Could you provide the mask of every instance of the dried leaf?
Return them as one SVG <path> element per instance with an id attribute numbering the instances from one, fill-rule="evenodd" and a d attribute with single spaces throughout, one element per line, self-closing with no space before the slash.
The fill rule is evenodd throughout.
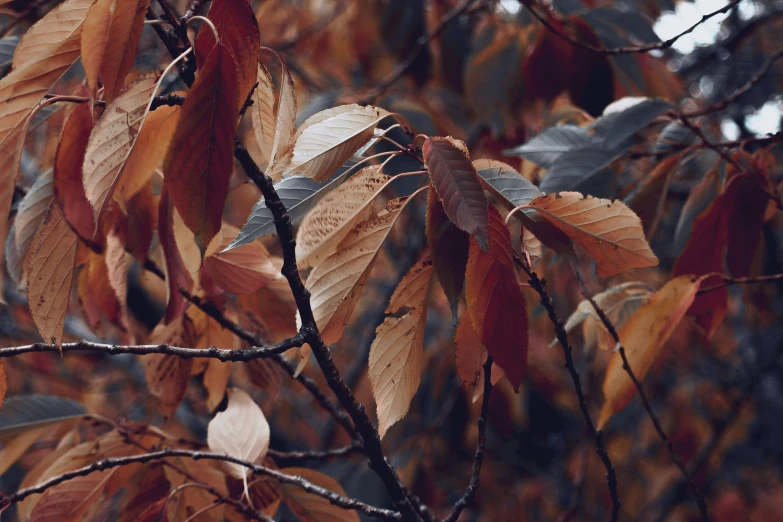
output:
<path id="1" fill-rule="evenodd" d="M 180 289 L 188 292 L 192 289 L 193 281 L 184 263 L 176 243 L 174 227 L 174 209 L 168 194 L 165 184 L 162 189 L 158 214 L 158 232 L 165 262 L 164 267 L 167 286 L 167 304 L 164 320 L 166 324 L 181 316 L 185 310 L 187 304 L 180 292 Z"/>
<path id="2" fill-rule="evenodd" d="M 320 332 L 325 343 L 330 344 L 337 342 L 341 336 L 354 309 L 377 256 L 378 251 L 400 213 L 404 203 L 402 198 L 389 202 L 384 210 L 371 220 L 359 224 L 345 237 L 333 254 L 311 272 L 305 285 L 311 293 L 311 306 Z"/>
<path id="3" fill-rule="evenodd" d="M 377 328 L 375 338 L 370 348 L 368 370 L 379 421 L 379 431 L 382 438 L 392 425 L 403 418 L 408 411 L 410 403 L 420 384 L 424 343 L 424 334 L 427 312 L 427 298 L 434 272 L 432 263 L 428 256 L 413 266 L 400 282 L 394 292 L 387 307 L 385 321 Z"/>
<path id="4" fill-rule="evenodd" d="M 26 256 L 28 252 L 36 233 L 40 228 L 46 216 L 52 199 L 53 189 L 53 176 L 51 171 L 47 171 L 39 176 L 20 203 L 14 224 L 16 247 L 21 256 Z"/>
<path id="5" fill-rule="evenodd" d="M 125 209 L 130 199 L 142 189 L 150 179 L 154 171 L 162 166 L 168 146 L 170 142 L 180 116 L 180 106 L 163 106 L 148 114 L 136 140 L 133 149 L 125 162 L 113 194 L 114 199 L 119 203 L 121 208 Z"/>
<path id="6" fill-rule="evenodd" d="M 536 209 L 539 214 L 570 237 L 573 241 L 585 248 L 596 263 L 596 273 L 601 277 L 608 277 L 629 269 L 657 266 L 658 260 L 646 241 L 640 220 L 626 205 L 619 201 L 613 201 L 587 196 L 574 192 L 563 192 L 539 197 L 529 203 L 526 207 Z"/>
<path id="7" fill-rule="evenodd" d="M 97 471 L 85 476 L 80 476 L 57 485 L 45 491 L 33 510 L 30 517 L 30 522 L 78 522 L 100 497 L 107 483 L 118 468 L 113 468 L 102 471 Z"/>
<path id="8" fill-rule="evenodd" d="M 279 277 L 279 270 L 271 261 L 270 255 L 265 246 L 257 240 L 228 251 L 224 251 L 237 236 L 239 230 L 224 222 L 220 242 L 215 241 L 217 253 L 205 258 L 203 268 L 202 277 L 208 276 L 219 286 L 228 292 L 237 294 L 253 292 L 265 286 L 270 282 Z"/>
<path id="9" fill-rule="evenodd" d="M 93 209 L 86 196 L 83 184 L 82 169 L 86 150 L 93 127 L 93 113 L 89 103 L 77 105 L 63 127 L 62 134 L 56 153 L 53 175 L 54 179 L 54 198 L 62 211 L 65 219 L 74 231 L 83 239 L 91 239 L 96 228 Z"/>
<path id="10" fill-rule="evenodd" d="M 269 448 L 270 438 L 270 431 L 268 423 L 262 411 L 247 393 L 240 389 L 234 388 L 228 390 L 228 405 L 226 410 L 218 413 L 210 422 L 208 426 L 207 440 L 210 450 L 227 454 L 239 459 L 249 462 L 254 463 L 264 458 Z M 231 475 L 245 480 L 250 471 L 246 467 L 233 463 L 225 463 Z"/>
<path id="11" fill-rule="evenodd" d="M 356 511 L 346 510 L 332 504 L 325 498 L 305 491 L 298 486 L 287 484 L 280 484 L 286 504 L 301 522 L 360 522 L 360 517 Z M 286 474 L 300 477 L 312 483 L 346 497 L 345 491 L 336 480 L 320 472 L 305 468 L 284 468 L 279 471 Z"/>
<path id="12" fill-rule="evenodd" d="M 449 219 L 460 229 L 475 237 L 482 249 L 487 250 L 487 202 L 476 170 L 465 152 L 450 138 L 427 138 L 422 148 L 425 164 L 429 172 L 432 183 L 443 205 L 444 210 Z"/>
<path id="13" fill-rule="evenodd" d="M 27 296 L 33 318 L 37 328 L 45 342 L 61 346 L 65 317 L 70 294 L 77 248 L 77 237 L 65 221 L 59 208 L 55 205 L 51 205 L 47 216 L 35 239 L 26 261 L 27 285 Z"/>
<path id="14" fill-rule="evenodd" d="M 495 362 L 504 370 L 515 390 L 519 389 L 526 365 L 528 345 L 528 322 L 525 300 L 516 278 L 513 262 L 513 256 L 509 231 L 499 213 L 493 206 L 489 206 L 488 247 L 486 251 L 480 248 L 475 238 L 471 238 L 466 274 L 466 291 L 467 307 L 473 327 L 482 343 L 487 349 Z"/>
<path id="15" fill-rule="evenodd" d="M 680 276 L 669 281 L 625 323 L 618 333 L 630 366 L 637 378 L 642 381 L 671 334 L 682 319 L 693 302 L 703 278 L 692 276 Z M 601 429 L 612 414 L 624 408 L 632 398 L 636 388 L 624 368 L 620 353 L 615 353 L 610 360 L 604 381 L 603 390 L 605 401 L 599 417 L 598 428 Z"/>
<path id="16" fill-rule="evenodd" d="M 120 308 L 121 320 L 127 325 L 128 276 L 128 266 L 124 244 L 121 238 L 113 231 L 106 236 L 105 261 L 107 269 L 107 278 L 109 285 L 113 291 Z"/>
<path id="17" fill-rule="evenodd" d="M 448 218 L 434 188 L 429 188 L 428 193 L 426 220 L 426 234 L 432 260 L 438 280 L 445 293 L 450 305 L 453 318 L 456 319 L 459 300 L 463 290 L 469 246 L 469 235 L 461 230 L 452 222 Z"/>
<path id="18" fill-rule="evenodd" d="M 234 137 L 239 109 L 239 90 L 236 65 L 229 49 L 224 44 L 217 44 L 206 58 L 197 78 L 187 96 L 164 164 L 164 185 L 168 186 L 169 196 L 188 227 L 196 236 L 197 243 L 202 254 L 220 229 L 224 204 L 227 198 L 229 181 L 233 165 Z"/>
<path id="19" fill-rule="evenodd" d="M 343 238 L 360 222 L 369 218 L 372 211 L 372 203 L 391 178 L 381 172 L 379 166 L 370 166 L 361 170 L 340 186 L 325 196 L 307 215 L 299 227 L 296 238 L 297 264 L 301 267 L 316 266 L 332 253 Z"/>
<path id="20" fill-rule="evenodd" d="M 236 111 L 232 113 L 236 115 L 248 97 L 253 86 L 256 82 L 257 68 L 260 46 L 260 35 L 255 15 L 249 3 L 245 0 L 240 1 L 232 0 L 213 0 L 208 11 L 207 16 L 217 30 L 221 45 L 225 47 L 233 57 L 234 66 L 237 72 L 236 91 L 231 97 L 237 101 Z M 197 63 L 201 75 L 206 68 L 206 64 L 216 45 L 214 34 L 210 26 L 203 24 L 196 38 L 195 45 Z"/>
<path id="21" fill-rule="evenodd" d="M 17 436 L 10 440 L 4 442 L 2 450 L 0 450 L 0 475 L 5 474 L 8 469 L 15 464 L 34 443 L 46 433 L 47 427 L 41 427 Z M 0 364 L 2 371 L 3 381 L 5 381 L 5 372 L 4 365 Z"/>
<path id="22" fill-rule="evenodd" d="M 106 51 L 106 45 L 110 31 L 112 18 L 118 0 L 95 0 L 86 15 L 81 33 L 81 46 L 82 62 L 85 72 L 87 83 L 94 99 L 99 87 L 98 78 Z"/>
<path id="23" fill-rule="evenodd" d="M 369 141 L 379 121 L 392 114 L 380 108 L 369 106 L 364 107 L 354 104 L 340 106 L 320 112 L 306 120 L 298 130 L 293 140 L 294 145 L 282 155 L 269 175 L 275 179 L 284 178 L 297 174 L 305 176 L 319 182 L 325 181 L 358 150 Z"/>
<path id="24" fill-rule="evenodd" d="M 271 75 L 263 63 L 259 63 L 257 69 L 257 87 L 253 94 L 253 104 L 250 108 L 252 124 L 256 141 L 262 156 L 262 167 L 268 170 L 274 145 L 276 124 L 275 101 L 275 85 Z"/>
<path id="25" fill-rule="evenodd" d="M 162 413 L 167 417 L 172 416 L 185 396 L 191 373 L 192 359 L 184 359 L 176 356 L 164 354 L 152 354 L 141 357 L 142 364 L 149 392 L 159 400 Z M 159 344 L 166 344 L 176 346 L 192 346 L 195 342 L 193 328 L 189 320 L 184 316 L 167 325 L 158 325 L 151 334 L 150 341 Z"/>
<path id="26" fill-rule="evenodd" d="M 280 92 L 276 109 L 276 120 L 274 136 L 274 140 L 271 151 L 269 165 L 272 166 L 284 152 L 290 148 L 293 143 L 295 132 L 297 108 L 296 94 L 293 81 L 290 74 L 281 57 L 278 55 L 282 67 Z"/>
<path id="27" fill-rule="evenodd" d="M 478 338 L 468 313 L 464 313 L 460 318 L 455 334 L 455 352 L 457 373 L 472 397 L 473 403 L 483 395 L 484 389 L 484 373 L 483 366 L 487 359 L 488 354 L 486 349 Z M 494 386 L 506 373 L 494 362 L 491 371 L 491 381 Z"/>

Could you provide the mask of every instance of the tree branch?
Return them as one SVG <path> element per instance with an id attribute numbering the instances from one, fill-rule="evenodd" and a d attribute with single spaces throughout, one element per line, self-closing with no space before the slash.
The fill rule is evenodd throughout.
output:
<path id="1" fill-rule="evenodd" d="M 337 457 L 346 456 L 355 453 L 361 453 L 363 449 L 361 445 L 358 441 L 354 441 L 353 443 L 347 446 L 320 451 L 316 450 L 304 451 L 281 451 L 270 449 L 268 454 L 274 458 L 276 462 L 290 463 L 308 460 L 325 460 Z"/>
<path id="2" fill-rule="evenodd" d="M 608 487 L 612 506 L 611 521 L 617 522 L 621 505 L 618 492 L 617 476 L 611 460 L 604 445 L 601 431 L 596 428 L 589 411 L 581 385 L 581 380 L 573 361 L 572 352 L 563 323 L 556 310 L 551 296 L 548 291 L 544 280 L 539 278 L 526 259 L 514 256 L 528 276 L 531 287 L 539 294 L 542 304 L 547 311 L 550 321 L 554 327 L 557 338 L 562 348 L 565 359 L 565 366 L 572 379 L 580 410 L 586 425 L 594 440 L 596 451 L 606 470 Z"/>
<path id="3" fill-rule="evenodd" d="M 83 340 L 71 343 L 62 343 L 61 348 L 53 344 L 37 343 L 14 347 L 0 348 L 0 358 L 12 357 L 26 353 L 51 352 L 67 352 L 76 351 L 83 352 L 104 353 L 109 355 L 128 354 L 142 355 L 161 354 L 176 356 L 184 359 L 199 358 L 213 358 L 225 362 L 230 361 L 245 362 L 255 359 L 273 357 L 295 347 L 300 347 L 305 343 L 303 335 L 298 334 L 292 337 L 270 346 L 257 346 L 244 350 L 221 349 L 214 347 L 203 349 L 171 346 L 166 344 L 154 345 L 115 345 L 90 342 Z"/>
<path id="4" fill-rule="evenodd" d="M 741 0 L 732 0 L 725 6 L 715 11 L 702 16 L 699 21 L 684 31 L 667 40 L 660 42 L 648 44 L 613 48 L 597 47 L 575 39 L 559 30 L 551 24 L 548 18 L 536 11 L 536 7 L 546 9 L 535 0 L 518 0 L 534 17 L 552 33 L 575 46 L 608 56 L 639 53 L 646 53 L 655 50 L 662 50 L 670 48 L 675 42 L 684 36 L 694 31 L 699 25 L 720 14 L 726 13 L 739 4 Z"/>
<path id="5" fill-rule="evenodd" d="M 478 489 L 479 483 L 479 479 L 484 457 L 486 440 L 486 426 L 489 407 L 489 401 L 492 388 L 491 376 L 492 358 L 488 356 L 484 366 L 484 386 L 481 411 L 477 424 L 478 428 L 478 438 L 471 476 L 468 486 L 462 496 L 455 504 L 451 514 L 445 518 L 443 522 L 456 522 L 459 518 L 462 512 L 473 500 Z"/>
<path id="6" fill-rule="evenodd" d="M 6 507 L 19 502 L 33 494 L 41 493 L 59 484 L 75 478 L 88 475 L 95 472 L 136 463 L 143 463 L 175 457 L 190 458 L 194 460 L 218 460 L 236 464 L 246 467 L 255 474 L 267 476 L 275 479 L 282 483 L 295 485 L 308 492 L 328 500 L 332 504 L 347 509 L 360 511 L 370 516 L 391 520 L 401 520 L 400 514 L 393 511 L 374 507 L 360 501 L 344 496 L 312 483 L 299 476 L 289 475 L 270 468 L 233 457 L 227 454 L 180 449 L 165 449 L 142 454 L 123 457 L 108 458 L 96 461 L 87 466 L 63 473 L 39 484 L 28 488 L 22 489 L 13 494 L 2 499 L 0 505 Z M 258 514 L 254 519 L 272 522 L 271 518 Z M 244 505 L 238 503 L 240 507 Z"/>
<path id="7" fill-rule="evenodd" d="M 735 278 L 724 274 L 716 274 L 717 276 L 721 277 L 722 281 L 721 283 L 708 287 L 699 289 L 697 295 L 710 292 L 722 288 L 726 286 L 738 284 L 740 285 L 770 282 L 772 281 L 783 280 L 783 273 L 767 275 Z"/>
<path id="8" fill-rule="evenodd" d="M 631 379 L 643 403 L 645 409 L 659 437 L 667 448 L 673 461 L 684 477 L 691 491 L 695 498 L 703 521 L 710 522 L 707 505 L 703 495 L 688 473 L 681 459 L 675 450 L 652 408 L 641 383 L 630 366 L 626 353 L 616 329 L 610 319 L 589 293 L 578 271 L 575 267 L 574 273 L 582 289 L 583 296 L 588 301 L 615 342 L 616 348 L 622 360 L 622 367 Z"/>

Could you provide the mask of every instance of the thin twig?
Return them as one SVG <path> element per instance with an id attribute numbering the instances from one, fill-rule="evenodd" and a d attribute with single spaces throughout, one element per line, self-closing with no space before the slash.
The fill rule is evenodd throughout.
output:
<path id="1" fill-rule="evenodd" d="M 400 514 L 393 511 L 372 506 L 360 501 L 344 496 L 312 483 L 299 476 L 291 475 L 260 465 L 221 453 L 179 449 L 166 449 L 142 454 L 122 457 L 109 458 L 96 461 L 87 466 L 60 474 L 35 486 L 19 490 L 15 493 L 4 498 L 0 505 L 6 507 L 19 502 L 33 494 L 41 493 L 59 484 L 75 478 L 88 475 L 95 472 L 136 463 L 144 463 L 176 457 L 190 458 L 194 460 L 218 460 L 240 465 L 249 469 L 255 474 L 271 477 L 282 483 L 295 485 L 310 493 L 322 497 L 334 505 L 347 509 L 360 511 L 370 516 L 391 520 L 400 520 Z M 261 515 L 258 520 L 270 521 L 273 519 Z"/>
<path id="2" fill-rule="evenodd" d="M 484 365 L 484 386 L 481 411 L 477 424 L 478 428 L 478 440 L 472 470 L 470 481 L 465 491 L 460 499 L 456 502 L 450 515 L 445 518 L 443 522 L 456 522 L 459 518 L 462 512 L 473 500 L 478 489 L 481 470 L 485 451 L 486 439 L 486 426 L 489 407 L 489 401 L 492 388 L 491 375 L 492 362 L 492 357 L 488 357 Z"/>
<path id="3" fill-rule="evenodd" d="M 699 289 L 697 295 L 710 292 L 722 288 L 726 286 L 738 284 L 741 285 L 747 284 L 764 283 L 772 281 L 783 280 L 783 273 L 778 274 L 764 275 L 760 276 L 744 277 L 735 278 L 724 274 L 714 274 L 721 278 L 722 282 L 719 284 Z"/>
<path id="4" fill-rule="evenodd" d="M 646 411 L 659 437 L 667 448 L 673 461 L 684 477 L 691 491 L 695 498 L 703 521 L 710 522 L 707 505 L 704 496 L 687 471 L 680 457 L 675 450 L 671 441 L 665 432 L 657 416 L 653 410 L 641 383 L 630 366 L 625 349 L 622 344 L 618 333 L 614 325 L 604 311 L 596 302 L 587 290 L 578 269 L 574 268 L 574 274 L 582 289 L 583 296 L 588 301 L 615 342 L 622 361 L 622 367 L 629 376 L 637 390 Z"/>
<path id="5" fill-rule="evenodd" d="M 343 447 L 324 450 L 322 451 L 315 450 L 303 451 L 281 451 L 270 449 L 268 454 L 273 457 L 278 464 L 283 463 L 288 463 L 311 460 L 325 460 L 337 457 L 346 456 L 355 453 L 361 453 L 363 449 L 361 445 L 357 440 L 351 444 Z"/>
<path id="6" fill-rule="evenodd" d="M 612 508 L 611 521 L 616 522 L 618 518 L 621 505 L 618 492 L 618 486 L 616 472 L 603 442 L 602 432 L 597 429 L 588 408 L 582 387 L 579 374 L 574 364 L 571 347 L 563 323 L 556 310 L 551 296 L 547 290 L 545 280 L 539 278 L 526 259 L 515 256 L 516 261 L 520 264 L 528 276 L 531 287 L 539 294 L 542 304 L 547 311 L 551 323 L 553 324 L 556 336 L 562 348 L 565 359 L 565 366 L 569 373 L 573 383 L 579 407 L 588 430 L 593 436 L 597 454 L 605 467 Z"/>
<path id="7" fill-rule="evenodd" d="M 518 0 L 534 17 L 552 33 L 575 46 L 595 52 L 604 55 L 610 56 L 626 54 L 645 53 L 656 50 L 664 50 L 669 48 L 682 37 L 691 33 L 699 26 L 710 19 L 720 14 L 726 13 L 739 4 L 741 0 L 732 0 L 725 6 L 717 10 L 702 16 L 700 20 L 684 31 L 667 40 L 655 43 L 639 45 L 609 48 L 595 46 L 575 39 L 554 27 L 547 17 L 537 11 L 536 6 L 546 10 L 535 0 Z"/>
<path id="8" fill-rule="evenodd" d="M 703 116 L 719 111 L 723 110 L 753 88 L 771 69 L 775 62 L 783 56 L 783 48 L 782 48 L 768 58 L 760 68 L 744 85 L 739 88 L 730 96 L 717 103 L 711 105 L 702 109 L 685 113 L 681 115 L 687 118 Z"/>
<path id="9" fill-rule="evenodd" d="M 361 105 L 371 104 L 402 76 L 413 64 L 427 44 L 441 33 L 449 22 L 453 19 L 466 12 L 475 0 L 461 0 L 458 4 L 442 17 L 437 26 L 431 31 L 419 37 L 405 59 L 401 62 L 363 98 L 358 103 Z"/>
<path id="10" fill-rule="evenodd" d="M 225 362 L 230 361 L 245 362 L 255 359 L 273 357 L 295 347 L 300 347 L 305 343 L 303 335 L 297 334 L 278 343 L 268 346 L 255 346 L 245 350 L 220 349 L 215 347 L 201 349 L 195 348 L 170 346 L 165 344 L 153 345 L 115 345 L 91 342 L 84 340 L 71 343 L 64 343 L 59 347 L 54 344 L 36 343 L 23 346 L 0 348 L 0 358 L 10 357 L 28 353 L 53 352 L 82 352 L 103 353 L 108 355 L 129 354 L 141 355 L 162 354 L 176 356 L 184 359 L 201 358 L 213 358 Z"/>

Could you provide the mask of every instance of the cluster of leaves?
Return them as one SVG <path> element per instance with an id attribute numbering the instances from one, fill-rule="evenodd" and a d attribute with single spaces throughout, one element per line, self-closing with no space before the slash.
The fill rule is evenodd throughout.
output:
<path id="1" fill-rule="evenodd" d="M 779 228 L 780 199 L 773 148 L 746 149 L 717 142 L 674 104 L 683 92 L 664 62 L 643 54 L 598 52 L 578 45 L 614 48 L 658 40 L 643 15 L 609 7 L 585 8 L 578 2 L 557 2 L 561 14 L 545 11 L 546 27 L 521 15 L 514 20 L 487 6 L 466 14 L 473 1 L 435 3 L 432 19 L 399 27 L 411 7 L 402 2 L 361 2 L 334 6 L 326 26 L 289 3 L 212 0 L 203 17 L 193 16 L 203 2 L 177 6 L 186 17 L 175 17 L 169 2 L 159 2 L 165 20 L 157 20 L 150 0 L 66 0 L 57 4 L 13 42 L 13 55 L 0 84 L 0 258 L 11 280 L 4 295 L 20 324 L 28 318 L 45 343 L 0 351 L 0 401 L 23 380 L 13 355 L 40 357 L 53 350 L 136 354 L 146 422 L 119 421 L 136 401 L 123 391 L 123 410 L 87 401 L 95 375 L 85 374 L 84 405 L 47 395 L 8 397 L 0 410 L 0 436 L 9 438 L 0 455 L 0 469 L 7 470 L 45 436 L 60 441 L 26 472 L 17 493 L 0 502 L 0 510 L 15 505 L 20 520 L 98 520 L 117 513 L 120 520 L 266 520 L 285 510 L 304 521 L 359 520 L 359 513 L 396 520 L 401 515 L 356 501 L 330 474 L 298 466 L 294 453 L 269 451 L 277 439 L 295 438 L 298 402 L 284 393 L 283 371 L 302 382 L 321 404 L 331 404 L 307 373 L 312 351 L 337 397 L 344 385 L 352 401 L 373 402 L 377 425 L 369 433 L 387 441 L 429 414 L 436 418 L 451 375 L 461 383 L 467 411 L 482 397 L 474 475 L 478 481 L 492 386 L 499 432 L 525 425 L 517 394 L 543 393 L 555 409 L 583 414 L 610 477 L 610 495 L 585 487 L 604 508 L 620 509 L 612 458 L 628 471 L 635 463 L 623 434 L 605 450 L 599 430 L 621 427 L 638 409 L 629 407 L 648 373 L 666 366 L 666 343 L 734 345 L 725 320 L 739 304 L 777 317 L 761 296 L 730 294 L 728 285 L 752 279 L 764 270 L 765 232 Z M 389 85 L 406 73 L 416 90 L 401 88 L 373 103 L 384 92 L 312 96 L 324 80 L 349 85 L 356 71 Z M 445 471 L 424 457 L 411 435 L 397 454 L 401 477 L 410 484 Z M 644 405 L 689 485 L 693 483 L 677 452 L 690 436 L 701 446 L 709 435 L 692 420 L 668 440 L 644 395 Z M 569 340 L 579 334 L 589 358 L 579 372 L 599 378 L 601 391 L 584 398 Z M 345 438 L 379 467 L 373 443 L 350 406 Z M 139 66 L 148 28 L 154 27 L 171 56 L 149 66 Z M 358 363 L 359 385 L 327 372 L 320 345 L 330 345 L 339 364 Z M 649 500 L 642 483 L 632 484 L 625 510 L 635 517 Z M 593 475 L 585 456 L 568 450 L 560 463 Z M 697 180 L 683 204 L 670 196 L 677 178 Z M 486 507 L 486 517 L 500 519 L 517 508 Z M 453 442 L 428 446 L 433 454 L 456 453 Z M 315 429 L 299 440 L 309 448 L 321 445 Z M 33 150 L 40 168 L 30 177 L 24 163 Z M 520 72 L 498 79 L 497 70 L 511 62 Z M 560 352 L 545 349 L 560 343 L 572 379 L 562 371 Z M 358 349 L 363 325 L 370 327 L 366 353 Z M 195 411 L 203 422 L 187 425 L 178 416 Z M 503 481 L 502 463 L 494 465 L 490 483 Z M 113 345 L 69 341 L 91 335 Z M 292 40 L 285 27 L 313 33 Z M 97 371 L 103 364 L 85 356 L 80 362 Z M 397 72 L 389 66 L 408 57 L 406 68 Z M 572 307 L 554 305 L 549 291 Z M 540 477 L 526 485 L 547 489 Z M 698 462 L 695 448 L 683 460 Z M 573 312 L 562 323 L 557 310 Z"/>

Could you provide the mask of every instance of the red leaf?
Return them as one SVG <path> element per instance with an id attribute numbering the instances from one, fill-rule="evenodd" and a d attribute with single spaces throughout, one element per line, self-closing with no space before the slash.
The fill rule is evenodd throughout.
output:
<path id="1" fill-rule="evenodd" d="M 459 228 L 475 237 L 482 249 L 487 250 L 487 208 L 488 204 L 476 171 L 465 151 L 464 152 L 452 138 L 433 137 L 426 140 L 422 148 L 425 162 L 434 188 L 443 203 L 443 207 L 448 218 Z"/>
<path id="2" fill-rule="evenodd" d="M 475 239 L 471 238 L 466 274 L 466 289 L 467 307 L 473 326 L 481 341 L 495 361 L 505 372 L 517 392 L 526 366 L 528 346 L 528 323 L 525 300 L 517 281 L 513 263 L 513 256 L 509 231 L 498 211 L 489 205 L 488 248 L 486 252 L 481 249 Z"/>
<path id="3" fill-rule="evenodd" d="M 92 236 L 95 229 L 92 207 L 86 197 L 82 179 L 82 169 L 85 153 L 92 130 L 94 121 L 90 103 L 85 103 L 77 106 L 73 111 L 64 126 L 56 154 L 54 166 L 54 198 L 61 209 L 65 219 L 71 227 L 81 238 L 89 240 L 98 240 Z"/>
<path id="4" fill-rule="evenodd" d="M 458 229 L 447 217 L 435 190 L 430 188 L 428 195 L 426 221 L 426 233 L 435 272 L 450 304 L 453 316 L 456 318 L 458 302 L 462 293 L 465 277 L 465 269 L 468 257 L 469 235 Z"/>
<path id="5" fill-rule="evenodd" d="M 208 55 L 183 105 L 181 114 L 164 163 L 165 183 L 169 190 L 169 196 L 188 227 L 193 231 L 202 254 L 211 240 L 220 229 L 223 209 L 227 197 L 233 162 L 234 138 L 239 109 L 238 77 L 234 59 L 227 47 L 219 43 Z"/>
<path id="6" fill-rule="evenodd" d="M 234 57 L 238 70 L 238 103 L 243 105 L 249 94 L 256 81 L 256 77 L 260 47 L 260 34 L 255 15 L 247 0 L 212 0 L 207 16 L 217 30 L 221 44 L 225 45 Z M 196 56 L 199 69 L 203 68 L 209 53 L 215 45 L 213 30 L 205 23 L 200 29 L 195 42 Z"/>
<path id="7" fill-rule="evenodd" d="M 179 289 L 190 291 L 193 285 L 193 281 L 183 262 L 175 241 L 174 230 L 173 207 L 165 185 L 161 193 L 158 215 L 158 233 L 165 260 L 165 269 L 168 295 L 165 319 L 167 324 L 184 313 L 187 303 L 180 293 Z"/>

